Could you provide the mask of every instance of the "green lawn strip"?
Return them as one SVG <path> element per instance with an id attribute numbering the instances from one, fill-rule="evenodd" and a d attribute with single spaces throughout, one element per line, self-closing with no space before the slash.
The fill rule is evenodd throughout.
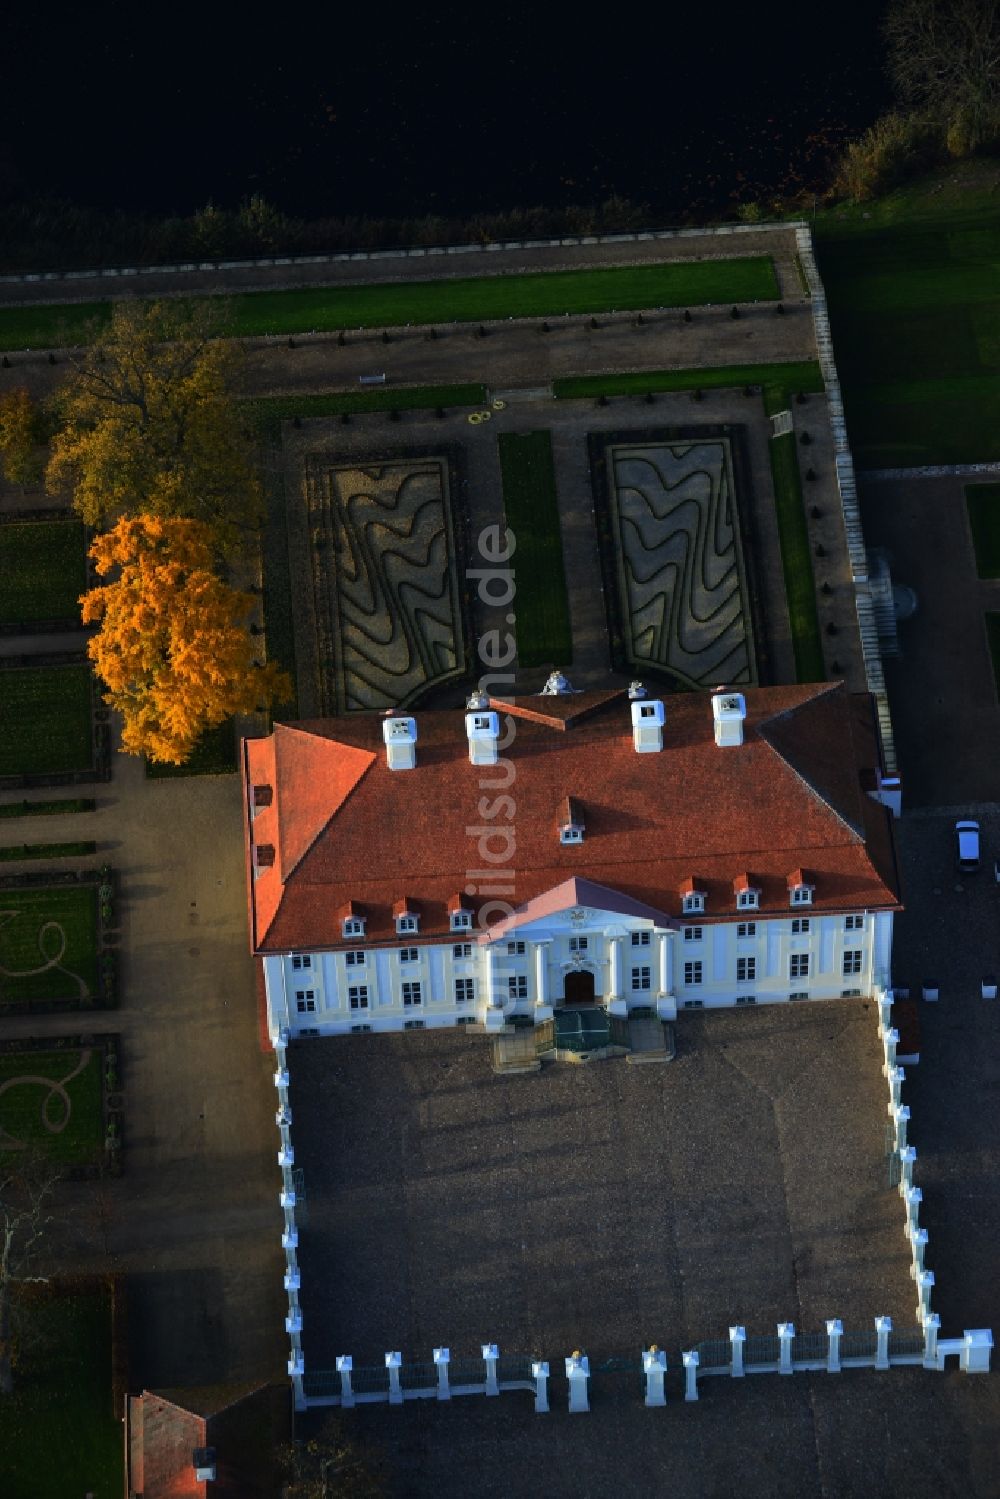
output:
<path id="1" fill-rule="evenodd" d="M 798 681 L 807 682 L 824 681 L 825 673 L 815 595 L 815 586 L 794 433 L 789 433 L 770 441 L 769 445 L 781 554 Z"/>
<path id="2" fill-rule="evenodd" d="M 561 315 L 778 299 L 779 289 L 771 257 L 761 256 L 709 261 L 670 262 L 603 269 L 532 273 L 246 293 L 232 298 L 232 333 L 238 336 L 281 334 Z M 88 341 L 93 319 L 107 320 L 109 303 L 0 308 L 0 348 L 53 347 Z"/>
<path id="3" fill-rule="evenodd" d="M 1000 483 L 965 485 L 965 495 L 976 558 L 978 576 L 986 579 L 1000 577 Z"/>
<path id="4" fill-rule="evenodd" d="M 86 589 L 85 543 L 83 525 L 74 519 L 0 524 L 0 623 L 70 620 L 79 621 L 79 597 Z"/>
<path id="5" fill-rule="evenodd" d="M 18 1360 L 14 1393 L 0 1400 L 0 1493 L 34 1499 L 64 1499 L 68 1495 L 94 1494 L 94 1499 L 120 1499 L 124 1485 L 122 1425 L 113 1415 L 111 1389 L 111 1322 L 109 1293 L 102 1289 L 30 1301 L 23 1311 L 28 1330 L 22 1359 Z"/>
<path id="6" fill-rule="evenodd" d="M 146 776 L 152 779 L 172 778 L 195 775 L 215 775 L 231 773 L 236 770 L 237 755 L 234 719 L 229 719 L 202 735 L 188 761 L 182 765 L 146 761 Z"/>
<path id="7" fill-rule="evenodd" d="M 0 820 L 37 816 L 43 816 L 90 812 L 95 809 L 96 804 L 94 798 L 63 798 L 47 801 L 32 801 L 24 800 L 7 804 L 0 804 Z"/>
<path id="8" fill-rule="evenodd" d="M 59 773 L 90 769 L 94 762 L 91 716 L 91 669 L 82 663 L 34 668 L 7 668 L 0 671 L 0 775 Z"/>
<path id="9" fill-rule="evenodd" d="M 631 395 L 699 389 L 740 388 L 751 385 L 762 386 L 766 410 L 769 415 L 786 407 L 792 394 L 822 392 L 824 388 L 818 363 L 811 361 L 788 363 L 756 364 L 710 368 L 628 372 L 603 375 L 570 377 L 556 380 L 552 387 L 557 398 L 571 398 Z"/>
<path id="10" fill-rule="evenodd" d="M 262 438 L 276 441 L 280 435 L 280 427 L 283 420 L 369 412 L 483 406 L 486 398 L 485 389 L 480 383 L 416 387 L 384 388 L 261 398 L 246 402 L 251 423 Z"/>
<path id="11" fill-rule="evenodd" d="M 97 996 L 97 889 L 91 885 L 0 889 L 0 985 L 0 1009 L 5 1004 L 29 1005 L 54 999 L 74 999 L 80 996 L 79 978 L 85 984 L 86 996 Z"/>
<path id="12" fill-rule="evenodd" d="M 90 855 L 96 851 L 96 844 L 93 840 L 75 842 L 24 844 L 0 846 L 0 861 L 12 861 Z"/>
<path id="13" fill-rule="evenodd" d="M 68 1164 L 89 1163 L 101 1157 L 103 1145 L 102 1090 L 102 1052 L 94 1048 L 80 1071 L 68 1081 L 63 1082 L 81 1063 L 83 1052 L 68 1048 L 49 1052 L 27 1051 L 0 1054 L 0 1087 L 16 1078 L 42 1078 L 63 1084 L 70 1106 L 68 1118 L 61 1094 L 51 1092 L 44 1082 L 21 1082 L 0 1091 L 0 1132 L 41 1151 L 54 1160 Z"/>
<path id="14" fill-rule="evenodd" d="M 514 603 L 519 666 L 527 667 L 551 664 L 562 667 L 572 662 L 572 639 L 550 434 L 546 429 L 522 434 L 501 434 L 498 439 L 505 518 L 516 542 L 512 562 L 516 592 Z"/>

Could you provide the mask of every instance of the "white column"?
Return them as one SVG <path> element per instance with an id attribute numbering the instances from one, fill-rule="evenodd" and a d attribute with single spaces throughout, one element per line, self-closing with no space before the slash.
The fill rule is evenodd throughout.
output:
<path id="1" fill-rule="evenodd" d="M 495 1396 L 500 1395 L 497 1374 L 497 1365 L 499 1357 L 499 1347 L 494 1344 L 485 1344 L 480 1346 L 485 1366 L 485 1393 L 489 1396 Z"/>
<path id="2" fill-rule="evenodd" d="M 965 1330 L 962 1351 L 960 1357 L 960 1366 L 965 1373 L 986 1373 L 990 1372 L 991 1353 L 993 1342 L 992 1332 L 988 1329 Z"/>
<path id="3" fill-rule="evenodd" d="M 887 1071 L 891 1099 L 894 1106 L 899 1106 L 901 1102 L 901 1090 L 905 1077 L 904 1071 L 901 1067 L 893 1065 Z"/>
<path id="4" fill-rule="evenodd" d="M 892 1317 L 882 1316 L 875 1319 L 877 1341 L 875 1369 L 884 1370 L 889 1368 L 888 1340 L 892 1327 Z"/>
<path id="5" fill-rule="evenodd" d="M 549 1001 L 548 969 L 547 965 L 548 953 L 548 942 L 534 942 L 535 990 L 535 1022 L 539 1023 L 552 1018 L 552 1007 Z"/>
<path id="6" fill-rule="evenodd" d="M 896 1055 L 899 1038 L 899 1031 L 891 1027 L 885 1031 L 883 1038 L 885 1058 L 882 1070 L 884 1076 L 888 1076 L 889 1072 L 896 1064 Z"/>
<path id="7" fill-rule="evenodd" d="M 905 1197 L 906 1192 L 913 1184 L 913 1170 L 917 1154 L 915 1147 L 908 1145 L 899 1150 L 900 1164 L 900 1172 L 899 1195 Z"/>
<path id="8" fill-rule="evenodd" d="M 577 1349 L 573 1354 L 565 1359 L 565 1371 L 569 1387 L 568 1409 L 570 1413 L 589 1411 L 588 1388 L 589 1372 L 589 1359 Z"/>
<path id="9" fill-rule="evenodd" d="M 490 943 L 486 948 L 486 1001 L 485 1024 L 488 1029 L 502 1029 L 505 1023 L 503 1004 L 505 999 L 498 993 L 498 978 L 495 961 L 495 947 Z"/>
<path id="10" fill-rule="evenodd" d="M 285 1319 L 286 1332 L 290 1335 L 295 1334 L 301 1334 L 303 1323 L 301 1308 L 297 1306 L 291 1308 Z"/>
<path id="11" fill-rule="evenodd" d="M 891 1017 L 892 998 L 888 995 L 879 995 L 877 1000 L 878 1008 L 878 1035 L 883 1039 L 891 1025 L 890 1015 Z"/>
<path id="12" fill-rule="evenodd" d="M 287 1269 L 284 1278 L 284 1286 L 287 1292 L 299 1291 L 301 1284 L 301 1278 L 300 1271 L 297 1266 Z"/>
<path id="13" fill-rule="evenodd" d="M 623 940 L 619 935 L 609 939 L 609 986 L 610 990 L 607 1007 L 610 1013 L 622 1017 L 627 1015 L 628 1005 L 623 989 Z"/>
<path id="14" fill-rule="evenodd" d="M 677 1014 L 676 998 L 672 991 L 671 959 L 673 933 L 662 931 L 657 933 L 658 949 L 658 990 L 656 998 L 657 1014 L 661 1020 L 674 1020 Z"/>
<path id="15" fill-rule="evenodd" d="M 827 1372 L 841 1372 L 840 1353 L 840 1346 L 843 1333 L 843 1325 L 841 1319 L 828 1319 L 825 1324 L 828 1337 L 828 1349 Z"/>
<path id="16" fill-rule="evenodd" d="M 433 1350 L 433 1361 L 437 1369 L 438 1378 L 437 1393 L 437 1400 L 450 1400 L 451 1396 L 449 1381 L 450 1350 L 444 1346 Z"/>
<path id="17" fill-rule="evenodd" d="M 355 1400 L 352 1384 L 353 1357 L 349 1355 L 344 1355 L 336 1357 L 336 1369 L 341 1378 L 341 1407 L 345 1409 L 354 1408 Z"/>
<path id="18" fill-rule="evenodd" d="M 937 1354 L 937 1346 L 940 1327 L 940 1316 L 936 1313 L 930 1313 L 925 1320 L 923 1328 L 924 1336 L 924 1346 L 923 1367 L 929 1369 L 936 1369 L 938 1365 Z"/>
<path id="19" fill-rule="evenodd" d="M 301 1351 L 296 1350 L 287 1362 L 287 1371 L 292 1383 L 294 1392 L 295 1408 L 300 1411 L 306 1408 L 303 1383 L 304 1377 L 304 1358 Z"/>
<path id="20" fill-rule="evenodd" d="M 542 1361 L 532 1363 L 531 1368 L 532 1376 L 535 1381 L 535 1413 L 548 1413 L 549 1409 L 547 1390 L 547 1384 L 549 1376 L 549 1363 Z"/>
<path id="21" fill-rule="evenodd" d="M 682 1361 L 685 1372 L 685 1402 L 695 1401 L 699 1398 L 697 1386 L 697 1371 L 701 1355 L 696 1351 L 682 1352 Z"/>
<path id="22" fill-rule="evenodd" d="M 642 1356 L 643 1370 L 645 1377 L 645 1407 L 660 1407 L 666 1404 L 664 1383 L 667 1364 L 666 1353 L 653 1344 L 649 1350 L 644 1351 Z"/>
<path id="23" fill-rule="evenodd" d="M 910 1116 L 909 1106 L 903 1105 L 895 1105 L 891 1103 L 887 1106 L 895 1127 L 897 1150 L 904 1148 L 907 1142 L 907 1126 Z"/>
<path id="24" fill-rule="evenodd" d="M 790 1374 L 794 1373 L 792 1359 L 792 1341 L 795 1335 L 795 1328 L 793 1323 L 786 1322 L 777 1324 L 777 1333 L 780 1345 L 779 1373 L 784 1374 Z"/>
<path id="25" fill-rule="evenodd" d="M 912 1261 L 910 1271 L 910 1278 L 916 1280 L 925 1267 L 925 1256 L 928 1239 L 927 1229 L 919 1228 L 911 1235 Z"/>
<path id="26" fill-rule="evenodd" d="M 908 1187 L 903 1194 L 907 1215 L 906 1232 L 908 1237 L 912 1237 L 919 1225 L 919 1211 L 922 1198 L 922 1190 L 918 1187 Z"/>
<path id="27" fill-rule="evenodd" d="M 745 1327 L 736 1325 L 729 1328 L 729 1336 L 731 1344 L 731 1375 L 736 1379 L 744 1376 L 744 1365 L 743 1358 L 746 1335 Z"/>
<path id="28" fill-rule="evenodd" d="M 402 1359 L 401 1352 L 395 1351 L 385 1353 L 385 1365 L 388 1371 L 389 1379 L 389 1404 L 399 1404 L 403 1402 L 403 1395 L 400 1378 L 400 1370 Z"/>
<path id="29" fill-rule="evenodd" d="M 917 1275 L 918 1302 L 916 1310 L 917 1321 L 923 1324 L 931 1311 L 931 1300 L 935 1279 L 934 1272 L 925 1269 Z"/>

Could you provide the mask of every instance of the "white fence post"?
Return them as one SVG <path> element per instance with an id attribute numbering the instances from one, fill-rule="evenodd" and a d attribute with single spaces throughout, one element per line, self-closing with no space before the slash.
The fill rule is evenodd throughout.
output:
<path id="1" fill-rule="evenodd" d="M 934 1369 L 938 1368 L 937 1351 L 937 1346 L 940 1327 L 940 1316 L 936 1313 L 930 1313 L 924 1321 L 923 1329 L 924 1333 L 924 1344 L 923 1365 L 924 1369 Z"/>
<path id="2" fill-rule="evenodd" d="M 884 1370 L 889 1368 L 888 1342 L 890 1333 L 892 1329 L 892 1317 L 882 1316 L 875 1319 L 877 1341 L 875 1369 Z"/>
<path id="3" fill-rule="evenodd" d="M 739 1378 L 744 1376 L 744 1346 L 746 1339 L 746 1329 L 742 1325 L 729 1326 L 729 1335 L 731 1346 L 731 1377 Z"/>
<path id="4" fill-rule="evenodd" d="M 667 1365 L 666 1353 L 653 1344 L 642 1356 L 643 1370 L 645 1377 L 645 1407 L 657 1407 L 666 1405 L 664 1382 Z"/>
<path id="5" fill-rule="evenodd" d="M 437 1400 L 450 1400 L 451 1396 L 449 1381 L 450 1350 L 446 1346 L 433 1349 L 433 1361 L 437 1369 L 438 1378 L 437 1393 Z"/>
<path id="6" fill-rule="evenodd" d="M 899 1106 L 901 1102 L 901 1093 L 902 1085 L 905 1079 L 905 1072 L 901 1067 L 894 1065 L 887 1070 L 887 1074 L 892 1102 L 893 1106 Z"/>
<path id="7" fill-rule="evenodd" d="M 882 1071 L 884 1076 L 888 1077 L 891 1071 L 895 1067 L 899 1033 L 896 1028 L 890 1027 L 884 1032 L 883 1039 L 885 1058 Z"/>
<path id="8" fill-rule="evenodd" d="M 910 1118 L 910 1110 L 908 1106 L 889 1104 L 889 1112 L 893 1119 L 896 1135 L 896 1150 L 901 1150 L 907 1145 L 907 1124 Z"/>
<path id="9" fill-rule="evenodd" d="M 843 1325 L 841 1319 L 828 1319 L 825 1324 L 828 1337 L 828 1347 L 827 1372 L 836 1373 L 841 1372 L 840 1351 L 840 1346 L 843 1333 Z"/>
<path id="10" fill-rule="evenodd" d="M 795 1328 L 793 1323 L 785 1322 L 777 1324 L 777 1333 L 780 1343 L 780 1350 L 779 1373 L 784 1374 L 790 1374 L 794 1373 L 792 1359 L 792 1341 L 795 1335 Z"/>
<path id="11" fill-rule="evenodd" d="M 913 1232 L 911 1239 L 911 1245 L 913 1258 L 910 1270 L 911 1279 L 917 1280 L 919 1276 L 924 1270 L 925 1253 L 928 1240 L 928 1233 L 926 1229 L 920 1228 Z"/>
<path id="12" fill-rule="evenodd" d="M 300 1411 L 306 1408 L 306 1400 L 304 1394 L 304 1358 L 301 1351 L 295 1350 L 289 1359 L 287 1365 L 287 1371 L 292 1383 L 294 1392 L 295 1408 Z"/>
<path id="13" fill-rule="evenodd" d="M 402 1404 L 403 1396 L 400 1377 L 400 1369 L 402 1361 L 401 1351 L 394 1351 L 385 1353 L 385 1365 L 388 1371 L 389 1379 L 389 1404 Z"/>
<path id="14" fill-rule="evenodd" d="M 922 1198 L 922 1189 L 918 1187 L 908 1187 L 903 1195 L 906 1206 L 907 1220 L 906 1232 L 908 1237 L 912 1237 L 919 1227 L 919 1211 Z"/>
<path id="15" fill-rule="evenodd" d="M 588 1388 L 589 1372 L 589 1359 L 578 1350 L 575 1350 L 572 1355 L 565 1359 L 565 1371 L 569 1386 L 569 1394 L 568 1409 L 570 1413 L 589 1411 Z"/>
<path id="16" fill-rule="evenodd" d="M 905 1196 L 906 1190 L 913 1185 L 913 1172 L 917 1154 L 916 1148 L 911 1145 L 906 1145 L 899 1151 L 900 1167 L 899 1196 Z"/>
<path id="17" fill-rule="evenodd" d="M 340 1376 L 341 1384 L 341 1408 L 346 1409 L 354 1408 L 355 1400 L 352 1384 L 353 1357 L 349 1355 L 336 1356 L 336 1369 Z"/>
<path id="18" fill-rule="evenodd" d="M 682 1352 L 682 1360 L 685 1372 L 685 1401 L 695 1401 L 699 1398 L 697 1386 L 697 1373 L 700 1357 L 697 1351 Z"/>
<path id="19" fill-rule="evenodd" d="M 992 1332 L 988 1329 L 965 1330 L 963 1348 L 960 1357 L 960 1366 L 965 1373 L 986 1373 L 990 1372 L 991 1352 L 993 1344 Z"/>
<path id="20" fill-rule="evenodd" d="M 489 1396 L 496 1396 L 500 1394 L 497 1373 L 497 1364 L 499 1357 L 499 1347 L 494 1344 L 485 1344 L 480 1346 L 485 1365 L 485 1394 Z"/>
<path id="21" fill-rule="evenodd" d="M 918 1302 L 916 1313 L 918 1321 L 923 1323 L 930 1314 L 931 1308 L 931 1298 L 935 1280 L 934 1271 L 924 1270 L 917 1276 Z"/>
<path id="22" fill-rule="evenodd" d="M 535 1382 L 535 1413 L 548 1413 L 549 1409 L 547 1389 L 547 1383 L 549 1376 L 549 1363 L 542 1361 L 532 1363 L 531 1368 L 532 1376 Z"/>

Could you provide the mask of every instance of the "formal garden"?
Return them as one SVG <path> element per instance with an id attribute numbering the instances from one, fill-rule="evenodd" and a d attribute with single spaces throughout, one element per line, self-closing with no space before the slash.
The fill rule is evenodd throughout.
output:
<path id="1" fill-rule="evenodd" d="M 94 780 L 95 752 L 91 669 L 82 659 L 47 665 L 20 664 L 33 658 L 7 658 L 0 662 L 0 777 L 68 776 L 90 772 L 89 778 Z"/>
<path id="2" fill-rule="evenodd" d="M 80 622 L 79 599 L 86 587 L 85 533 L 81 523 L 74 519 L 0 521 L 0 629 L 12 634 L 22 626 L 25 634 L 44 626 L 77 628 Z"/>
<path id="3" fill-rule="evenodd" d="M 10 876 L 11 888 L 0 888 L 0 1016 L 6 1011 L 90 1007 L 114 1001 L 114 954 L 99 955 L 99 931 L 110 927 L 113 920 L 113 884 L 69 876 L 72 883 L 29 885 L 24 877 Z"/>
<path id="4" fill-rule="evenodd" d="M 68 1165 L 90 1164 L 101 1160 L 104 1139 L 102 1050 L 91 1045 L 58 1050 L 26 1050 L 0 1051 L 0 1157 L 25 1149 L 42 1152 L 49 1158 Z"/>

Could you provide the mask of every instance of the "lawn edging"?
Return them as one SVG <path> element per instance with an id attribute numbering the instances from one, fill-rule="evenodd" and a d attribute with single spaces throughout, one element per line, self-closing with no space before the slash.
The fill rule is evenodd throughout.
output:
<path id="1" fill-rule="evenodd" d="M 0 845 L 0 861 L 30 860 L 51 858 L 87 856 L 96 853 L 96 842 L 92 840 L 82 840 L 77 842 Z"/>

